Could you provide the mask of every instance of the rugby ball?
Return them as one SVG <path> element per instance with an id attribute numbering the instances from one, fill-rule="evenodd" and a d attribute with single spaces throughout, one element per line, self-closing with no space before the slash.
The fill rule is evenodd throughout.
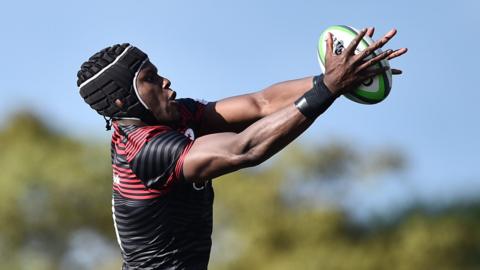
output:
<path id="1" fill-rule="evenodd" d="M 392 74 L 390 68 L 388 70 L 372 78 L 365 81 L 356 89 L 349 93 L 343 94 L 349 99 L 356 102 L 364 104 L 375 104 L 385 99 L 389 94 L 392 84 Z M 360 31 L 352 27 L 343 25 L 336 25 L 327 28 L 322 33 L 319 39 L 317 49 L 317 56 L 322 72 L 325 72 L 325 56 L 328 33 L 332 33 L 333 39 L 333 52 L 338 55 L 342 53 L 343 49 L 348 47 L 351 42 Z M 374 43 L 373 39 L 366 35 L 365 35 L 355 50 L 355 54 L 357 54 L 369 46 Z M 380 67 L 389 66 L 388 60 L 385 59 L 374 65 L 374 67 Z M 371 55 L 366 58 L 367 60 L 378 55 L 382 52 L 381 49 L 376 49 Z"/>

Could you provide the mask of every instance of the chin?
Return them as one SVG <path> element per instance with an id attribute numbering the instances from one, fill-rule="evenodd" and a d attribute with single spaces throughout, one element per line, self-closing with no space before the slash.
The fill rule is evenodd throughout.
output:
<path id="1" fill-rule="evenodd" d="M 179 123 L 181 119 L 180 114 L 178 111 L 172 111 L 171 113 L 167 114 L 159 115 L 155 115 L 155 117 L 158 121 L 160 123 L 171 124 L 175 124 Z"/>

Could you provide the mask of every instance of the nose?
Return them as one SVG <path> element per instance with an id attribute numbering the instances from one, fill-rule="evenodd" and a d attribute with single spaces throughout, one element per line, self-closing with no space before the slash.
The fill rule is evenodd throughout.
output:
<path id="1" fill-rule="evenodd" d="M 164 78 L 163 81 L 163 87 L 164 89 L 168 89 L 170 87 L 171 83 L 167 78 Z"/>

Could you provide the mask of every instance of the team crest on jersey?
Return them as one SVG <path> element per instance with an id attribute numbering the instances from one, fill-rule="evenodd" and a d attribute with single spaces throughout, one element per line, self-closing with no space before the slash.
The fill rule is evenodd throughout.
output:
<path id="1" fill-rule="evenodd" d="M 185 130 L 184 135 L 190 139 L 193 140 L 195 139 L 195 135 L 193 130 L 190 128 L 189 128 Z"/>

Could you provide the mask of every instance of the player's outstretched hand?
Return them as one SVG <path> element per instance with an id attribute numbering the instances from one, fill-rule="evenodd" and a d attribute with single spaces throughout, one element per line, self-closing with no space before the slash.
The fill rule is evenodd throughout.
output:
<path id="1" fill-rule="evenodd" d="M 355 55 L 355 50 L 360 42 L 366 34 L 373 36 L 374 28 L 365 28 L 354 38 L 347 48 L 344 49 L 342 53 L 338 55 L 334 53 L 333 46 L 333 38 L 331 33 L 328 33 L 327 40 L 324 83 L 332 93 L 339 95 L 351 91 L 362 82 L 369 78 L 386 71 L 389 67 L 377 67 L 373 68 L 372 66 L 384 59 L 390 60 L 402 55 L 408 51 L 405 47 L 397 50 L 393 50 L 389 49 L 378 55 L 372 58 L 368 59 L 369 55 L 376 50 L 384 46 L 388 41 L 394 37 L 397 31 L 394 29 L 390 30 L 384 37 L 367 47 L 366 49 Z M 401 70 L 392 69 L 392 74 L 401 74 Z"/>
<path id="2" fill-rule="evenodd" d="M 407 48 L 402 48 L 395 51 L 390 55 L 386 58 L 389 60 L 399 56 L 407 52 Z M 373 38 L 373 35 L 375 31 L 375 27 L 371 27 L 367 29 L 367 31 L 366 35 L 367 35 L 371 38 Z M 402 72 L 401 70 L 392 68 L 391 71 L 393 75 L 398 75 L 402 74 Z"/>

